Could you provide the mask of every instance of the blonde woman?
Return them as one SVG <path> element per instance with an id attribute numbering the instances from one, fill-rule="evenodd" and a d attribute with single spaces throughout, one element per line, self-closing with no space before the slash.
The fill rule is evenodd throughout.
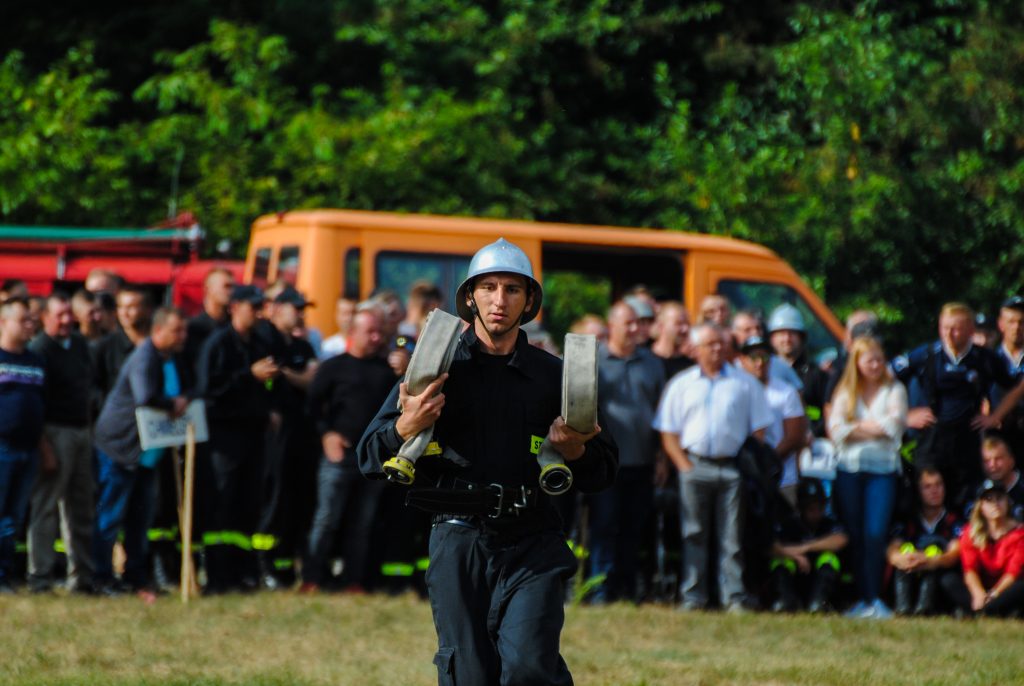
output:
<path id="1" fill-rule="evenodd" d="M 960 544 L 963 579 L 968 594 L 959 601 L 963 609 L 986 615 L 1005 615 L 1024 610 L 1024 581 L 1020 578 L 1024 565 L 1024 527 L 1009 514 L 1009 497 L 1003 485 L 996 481 L 986 480 L 978 490 L 978 498 L 973 508 L 969 525 L 961 535 Z"/>
<path id="2" fill-rule="evenodd" d="M 880 345 L 874 338 L 863 337 L 855 340 L 851 346 L 848 363 L 833 395 L 828 430 L 837 450 L 837 474 L 834 486 L 836 513 L 850 536 L 852 561 L 859 599 L 847 615 L 852 617 L 887 618 L 893 614 L 880 598 L 888 531 L 895 502 L 900 464 L 899 448 L 907 417 L 907 395 L 904 386 L 893 378 Z"/>

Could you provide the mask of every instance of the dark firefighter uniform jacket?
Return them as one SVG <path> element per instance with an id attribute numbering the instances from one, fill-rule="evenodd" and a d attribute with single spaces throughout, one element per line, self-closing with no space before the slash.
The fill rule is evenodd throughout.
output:
<path id="1" fill-rule="evenodd" d="M 472 327 L 463 333 L 442 392 L 446 402 L 434 429 L 433 444 L 416 464 L 416 481 L 412 487 L 444 485 L 453 477 L 476 484 L 499 484 L 508 489 L 524 486 L 537 487 L 540 469 L 536 454 L 553 421 L 561 414 L 562 360 L 529 344 L 525 333 L 520 332 L 512 355 L 493 356 L 482 352 Z M 383 478 L 382 464 L 397 453 L 403 442 L 394 427 L 400 412 L 398 408 L 399 390 L 397 384 L 359 442 L 357 452 L 360 470 L 369 478 Z M 611 486 L 618 467 L 618 451 L 606 430 L 585 444 L 585 453 L 579 460 L 568 463 L 574 477 L 574 487 L 587 494 Z M 560 528 L 559 517 L 549 497 L 543 497 L 536 507 L 508 521 L 490 522 L 495 530 L 512 533 L 526 533 Z"/>

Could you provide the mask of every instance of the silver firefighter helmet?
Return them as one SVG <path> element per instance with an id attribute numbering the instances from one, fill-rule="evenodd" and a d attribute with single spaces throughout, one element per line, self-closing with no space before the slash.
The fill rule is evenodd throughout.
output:
<path id="1" fill-rule="evenodd" d="M 468 274 L 457 290 L 456 299 L 457 312 L 463 320 L 473 323 L 475 314 L 467 302 L 468 291 L 475 278 L 486 274 L 505 273 L 524 276 L 528 280 L 533 296 L 533 303 L 523 314 L 519 324 L 524 324 L 534 319 L 542 305 L 543 293 L 540 283 L 535 279 L 529 258 L 522 249 L 502 237 L 495 242 L 483 247 L 473 256 L 468 269 Z"/>
<path id="2" fill-rule="evenodd" d="M 788 303 L 784 303 L 773 310 L 769 318 L 767 329 L 769 334 L 782 330 L 790 330 L 806 334 L 806 328 L 803 317 L 799 310 L 794 306 Z"/>

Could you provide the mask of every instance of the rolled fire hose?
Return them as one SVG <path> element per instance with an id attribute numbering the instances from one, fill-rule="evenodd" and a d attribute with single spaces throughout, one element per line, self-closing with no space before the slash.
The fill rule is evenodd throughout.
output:
<path id="1" fill-rule="evenodd" d="M 449 370 L 457 347 L 463 324 L 462 320 L 440 309 L 434 309 L 427 317 L 410 360 L 404 380 L 411 395 L 419 395 L 442 374 Z M 396 455 L 383 463 L 383 470 L 389 481 L 404 485 L 412 484 L 415 477 L 415 462 L 423 455 L 431 441 L 434 429 L 431 425 L 405 441 Z"/>
<path id="2" fill-rule="evenodd" d="M 594 335 L 566 334 L 564 344 L 562 391 L 562 417 L 569 427 L 581 433 L 591 433 L 597 425 L 598 376 L 597 367 L 597 341 Z M 538 453 L 538 461 L 541 468 L 539 483 L 542 490 L 550 495 L 556 495 L 566 492 L 572 485 L 573 477 L 562 456 L 551 444 L 549 438 L 544 438 Z"/>

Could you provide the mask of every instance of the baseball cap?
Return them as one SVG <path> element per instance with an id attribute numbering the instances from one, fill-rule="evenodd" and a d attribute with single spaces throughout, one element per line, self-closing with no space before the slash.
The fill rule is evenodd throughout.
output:
<path id="1" fill-rule="evenodd" d="M 633 309 L 638 319 L 650 319 L 654 318 L 654 313 L 652 308 L 644 299 L 634 296 L 626 296 L 622 300 Z"/>
<path id="2" fill-rule="evenodd" d="M 1001 308 L 1015 309 L 1024 311 L 1024 297 L 1019 295 L 1015 295 L 1008 298 L 1002 303 Z"/>
<path id="3" fill-rule="evenodd" d="M 290 286 L 286 288 L 274 298 L 274 303 L 283 304 L 290 304 L 300 309 L 313 305 L 313 302 L 306 300 L 302 293 Z"/>
<path id="4" fill-rule="evenodd" d="M 813 478 L 802 478 L 797 487 L 797 497 L 798 503 L 802 506 L 810 502 L 815 502 L 824 503 L 827 499 L 823 484 L 820 480 Z"/>
<path id="5" fill-rule="evenodd" d="M 995 492 L 1004 495 L 1008 494 L 1006 488 L 999 482 L 989 479 L 987 479 L 982 482 L 977 491 L 976 496 L 979 499 L 989 493 Z"/>
<path id="6" fill-rule="evenodd" d="M 238 284 L 233 287 L 230 298 L 230 302 L 248 302 L 256 306 L 261 306 L 265 300 L 264 292 L 257 286 L 242 284 Z"/>
<path id="7" fill-rule="evenodd" d="M 768 341 L 760 336 L 755 335 L 750 337 L 744 342 L 740 348 L 740 352 L 744 354 L 748 354 L 756 350 L 773 351 Z"/>

